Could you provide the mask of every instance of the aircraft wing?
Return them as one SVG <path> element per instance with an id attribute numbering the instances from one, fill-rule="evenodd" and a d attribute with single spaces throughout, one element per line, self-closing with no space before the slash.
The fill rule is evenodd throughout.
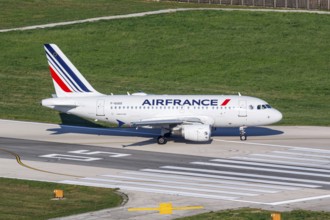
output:
<path id="1" fill-rule="evenodd" d="M 169 118 L 165 119 L 159 118 L 149 119 L 133 122 L 130 124 L 134 127 L 149 126 L 157 127 L 156 126 L 174 125 L 185 124 L 200 124 L 204 123 L 198 118 L 192 117 L 185 117 L 183 118 Z"/>

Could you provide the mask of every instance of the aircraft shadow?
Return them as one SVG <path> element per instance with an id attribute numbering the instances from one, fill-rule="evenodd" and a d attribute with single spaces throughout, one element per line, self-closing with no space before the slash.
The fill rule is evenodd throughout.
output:
<path id="1" fill-rule="evenodd" d="M 74 115 L 71 115 L 63 113 L 59 113 L 59 116 L 61 120 L 61 125 L 70 125 L 75 126 L 92 127 L 101 128 L 105 128 L 107 127 L 100 124 L 94 122 Z"/>
<path id="2" fill-rule="evenodd" d="M 55 128 L 47 129 L 47 131 L 51 131 L 53 135 L 57 135 L 71 133 L 82 134 L 86 134 L 110 136 L 128 136 L 145 137 L 149 137 L 158 136 L 160 132 L 159 130 L 143 129 L 139 128 L 138 130 L 135 128 L 129 128 L 107 127 L 79 117 L 78 116 L 70 115 L 64 113 L 60 113 L 59 115 L 61 119 L 62 123 L 61 123 L 59 128 Z"/>
<path id="3" fill-rule="evenodd" d="M 265 127 L 249 127 L 245 129 L 247 136 L 270 136 L 283 134 L 285 132 L 278 130 Z M 214 131 L 212 131 L 212 136 L 239 136 L 239 128 L 237 127 L 234 127 L 230 128 L 218 128 Z"/>

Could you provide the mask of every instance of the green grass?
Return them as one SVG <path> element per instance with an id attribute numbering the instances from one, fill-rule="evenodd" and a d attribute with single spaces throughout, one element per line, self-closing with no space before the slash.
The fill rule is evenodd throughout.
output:
<path id="1" fill-rule="evenodd" d="M 24 0 L 26 1 L 19 0 L 0 0 L 0 6 L 1 10 L 0 17 L 0 29 L 10 28 L 49 23 L 76 20 L 96 17 L 113 15 L 134 13 L 155 10 L 181 7 L 204 7 L 197 4 L 182 4 L 174 2 L 156 2 L 152 0 L 95 0 L 93 1 L 87 0 Z M 206 7 L 223 7 L 225 6 L 211 5 L 206 5 Z"/>
<path id="2" fill-rule="evenodd" d="M 46 219 L 70 215 L 114 207 L 120 205 L 123 199 L 112 189 L 97 188 L 91 187 L 69 185 L 34 181 L 0 178 L 0 186 L 1 190 L 0 195 L 0 219 L 12 220 L 25 219 Z M 64 195 L 66 199 L 62 200 L 51 200 L 53 197 L 53 190 L 60 189 L 64 190 Z"/>
<path id="3" fill-rule="evenodd" d="M 40 100 L 48 97 L 54 92 L 42 44 L 49 42 L 56 43 L 98 91 L 105 93 L 125 94 L 127 90 L 131 92 L 142 90 L 148 93 L 161 94 L 234 94 L 240 92 L 244 95 L 260 97 L 284 113 L 284 118 L 281 124 L 290 125 L 330 125 L 330 81 L 329 77 L 330 61 L 330 19 L 328 15 L 245 12 L 204 11 L 206 12 L 184 12 L 120 20 L 106 21 L 40 30 L 4 33 L 0 33 L 0 95 L 0 118 L 60 123 L 58 113 L 40 106 Z"/>
<path id="4" fill-rule="evenodd" d="M 198 215 L 189 217 L 180 218 L 176 220 L 266 220 L 271 219 L 271 215 L 272 211 L 267 211 L 263 210 L 246 208 L 234 210 L 227 210 L 216 212 L 212 212 Z M 281 219 L 286 220 L 330 220 L 330 213 L 328 212 L 307 211 L 303 210 L 296 210 L 289 212 L 281 212 Z"/>

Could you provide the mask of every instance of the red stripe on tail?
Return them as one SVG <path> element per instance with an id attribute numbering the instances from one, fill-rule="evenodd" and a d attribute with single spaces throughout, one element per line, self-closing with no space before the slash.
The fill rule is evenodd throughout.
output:
<path id="1" fill-rule="evenodd" d="M 51 74 L 52 77 L 64 92 L 72 92 L 61 79 L 57 74 L 51 67 L 50 65 L 49 67 Z"/>
<path id="2" fill-rule="evenodd" d="M 226 106 L 229 102 L 231 99 L 226 99 L 226 101 L 225 99 L 221 105 L 222 106 Z"/>

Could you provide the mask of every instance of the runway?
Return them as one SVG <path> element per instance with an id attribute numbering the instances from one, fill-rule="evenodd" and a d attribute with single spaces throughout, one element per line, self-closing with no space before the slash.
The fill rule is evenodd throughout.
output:
<path id="1" fill-rule="evenodd" d="M 233 129 L 225 129 L 215 132 L 212 143 L 208 144 L 185 143 L 182 139 L 178 138 L 163 146 L 155 144 L 154 136 L 158 134 L 148 130 L 75 128 L 68 126 L 0 120 L 1 137 L 0 142 L 0 149 L 9 151 L 19 155 L 24 164 L 28 164 L 30 169 L 17 165 L 10 154 L 0 150 L 0 176 L 35 179 L 71 184 L 119 188 L 130 196 L 129 206 L 147 206 L 154 202 L 171 201 L 184 205 L 203 205 L 207 209 L 202 211 L 245 206 L 281 210 L 289 210 L 295 208 L 304 208 L 329 211 L 330 191 L 330 150 L 329 141 L 330 127 L 276 127 L 254 128 L 249 131 L 248 141 L 241 142 Z M 124 209 L 119 209 L 113 219 L 145 219 L 146 216 L 136 216 L 132 213 L 124 213 Z M 190 215 L 201 211 L 179 212 L 176 217 L 183 215 Z M 153 219 L 167 219 L 154 213 Z"/>

